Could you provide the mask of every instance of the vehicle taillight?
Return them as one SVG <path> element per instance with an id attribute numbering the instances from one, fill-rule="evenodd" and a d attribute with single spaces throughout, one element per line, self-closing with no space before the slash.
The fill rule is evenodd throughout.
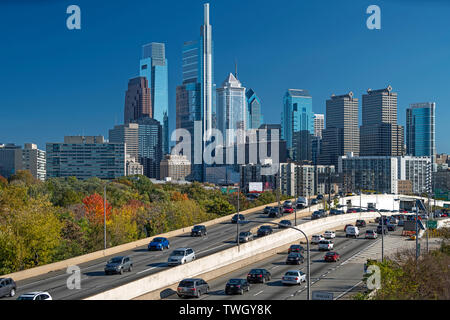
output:
<path id="1" fill-rule="evenodd" d="M 258 275 L 258 277 L 262 277 L 262 275 Z"/>
<path id="2" fill-rule="evenodd" d="M 298 277 L 296 277 L 295 280 L 298 280 Z"/>
<path id="3" fill-rule="evenodd" d="M 196 288 L 193 288 L 190 290 L 195 291 L 196 291 Z"/>
<path id="4" fill-rule="evenodd" d="M 240 288 L 240 285 L 235 286 L 238 288 Z"/>
<path id="5" fill-rule="evenodd" d="M 177 291 L 181 291 L 181 287 L 179 287 L 178 286 Z"/>

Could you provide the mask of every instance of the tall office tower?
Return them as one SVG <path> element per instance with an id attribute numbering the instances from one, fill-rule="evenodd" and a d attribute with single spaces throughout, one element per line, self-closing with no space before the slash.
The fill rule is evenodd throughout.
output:
<path id="1" fill-rule="evenodd" d="M 392 87 L 388 86 L 386 89 L 374 90 L 369 89 L 362 99 L 362 125 L 360 129 L 360 143 L 361 147 L 360 152 L 360 156 L 402 156 L 404 153 L 404 127 L 397 124 L 397 93 L 392 92 Z"/>
<path id="2" fill-rule="evenodd" d="M 162 126 L 158 121 L 149 117 L 143 117 L 136 121 L 138 125 L 139 162 L 144 166 L 144 175 L 150 178 L 160 179 L 160 163 L 163 157 L 162 146 Z"/>
<path id="3" fill-rule="evenodd" d="M 133 121 L 145 116 L 153 117 L 151 98 L 150 90 L 148 86 L 148 80 L 144 77 L 138 77 L 129 80 L 128 87 L 126 93 L 124 115 L 124 123 L 128 124 Z"/>
<path id="4" fill-rule="evenodd" d="M 236 138 L 235 131 L 239 129 L 246 130 L 248 121 L 247 118 L 247 110 L 245 90 L 246 90 L 231 72 L 223 83 L 221 88 L 217 88 L 217 112 L 218 128 L 222 133 L 224 140 L 224 145 L 229 146 L 237 143 Z"/>
<path id="5" fill-rule="evenodd" d="M 301 130 L 303 131 L 294 132 L 293 137 L 293 160 L 298 161 L 312 161 L 312 140 L 314 136 L 307 130 Z"/>
<path id="6" fill-rule="evenodd" d="M 135 123 L 131 123 L 123 125 L 117 125 L 112 129 L 109 130 L 109 142 L 114 143 L 126 143 L 126 154 L 133 158 L 137 161 L 139 158 L 139 150 L 138 135 L 138 131 L 139 125 Z"/>
<path id="7" fill-rule="evenodd" d="M 22 150 L 21 146 L 18 146 L 14 144 L 0 144 L 0 176 L 7 178 L 16 173 L 18 170 L 22 170 Z"/>
<path id="8" fill-rule="evenodd" d="M 353 154 L 358 155 L 360 150 L 359 139 L 358 114 L 358 99 L 354 98 L 353 91 L 347 94 L 339 96 L 333 95 L 326 102 L 326 129 L 322 131 L 322 137 L 321 153 L 319 157 L 319 164 L 326 165 L 333 165 L 337 168 L 339 156 L 342 156 L 349 152 L 353 152 Z"/>
<path id="9" fill-rule="evenodd" d="M 162 134 L 163 150 L 164 154 L 169 153 L 169 135 L 168 122 L 169 106 L 168 91 L 168 61 L 165 55 L 165 44 L 152 42 L 143 46 L 142 53 L 142 58 L 140 61 L 140 76 L 147 79 L 151 95 L 151 102 L 153 113 L 153 118 L 160 122 L 162 126 Z"/>
<path id="10" fill-rule="evenodd" d="M 321 138 L 322 138 L 322 132 L 324 129 L 324 114 L 314 114 L 314 136 Z"/>
<path id="11" fill-rule="evenodd" d="M 247 107 L 247 118 L 248 120 L 247 125 L 248 123 L 247 129 L 258 129 L 262 123 L 261 102 L 259 98 L 253 90 L 254 89 L 249 89 L 246 91 Z"/>
<path id="12" fill-rule="evenodd" d="M 201 121 L 203 133 L 207 129 L 216 128 L 215 84 L 213 82 L 214 77 L 213 64 L 213 53 L 212 30 L 209 17 L 209 3 L 204 4 L 204 24 L 201 28 L 200 40 L 185 42 L 183 48 L 182 59 L 183 83 L 176 90 L 176 119 L 177 129 L 185 129 L 189 131 L 194 138 L 194 121 Z M 194 139 L 192 137 L 191 141 L 192 146 L 190 155 L 185 154 L 192 163 L 192 179 L 198 181 L 204 181 L 205 175 L 204 164 L 195 164 L 194 159 Z M 202 141 L 202 154 L 207 141 Z M 203 136 L 208 140 L 207 134 Z"/>
<path id="13" fill-rule="evenodd" d="M 406 111 L 406 136 L 407 154 L 414 156 L 424 156 L 432 158 L 432 163 L 435 163 L 436 156 L 435 135 L 435 110 L 436 104 L 428 102 L 429 103 L 423 103 L 411 104 L 409 108 Z"/>
<path id="14" fill-rule="evenodd" d="M 288 89 L 284 97 L 284 103 L 281 118 L 281 138 L 286 140 L 288 151 L 290 152 L 294 149 L 293 142 L 293 136 L 295 132 L 306 130 L 313 134 L 314 134 L 314 114 L 312 110 L 312 98 L 306 90 L 294 89 Z"/>
<path id="15" fill-rule="evenodd" d="M 126 156 L 124 143 L 109 143 L 105 141 L 103 136 L 66 136 L 63 143 L 46 143 L 47 165 L 47 177 L 69 177 L 73 176 L 81 180 L 97 177 L 101 179 L 114 179 L 126 175 Z"/>
<path id="16" fill-rule="evenodd" d="M 30 171 L 34 178 L 44 181 L 46 178 L 46 152 L 42 150 L 38 149 L 36 144 L 26 143 L 22 152 L 22 169 Z"/>

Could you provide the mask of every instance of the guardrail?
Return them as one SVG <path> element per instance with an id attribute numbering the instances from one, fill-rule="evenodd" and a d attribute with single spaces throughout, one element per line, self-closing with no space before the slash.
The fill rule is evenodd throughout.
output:
<path id="1" fill-rule="evenodd" d="M 183 279 L 197 276 L 214 270 L 218 268 L 233 264 L 248 258 L 271 250 L 275 247 L 282 246 L 297 241 L 304 236 L 294 229 L 287 229 L 259 239 L 243 244 L 239 247 L 234 247 L 199 259 L 184 265 L 179 266 L 153 274 L 149 276 L 89 297 L 84 300 L 129 300 L 146 294 L 175 284 Z M 378 215 L 378 213 L 368 212 L 363 212 L 329 217 L 316 220 L 298 225 L 302 230 L 310 236 L 325 230 L 342 226 L 348 223 L 354 223 L 356 219 L 374 220 Z"/>

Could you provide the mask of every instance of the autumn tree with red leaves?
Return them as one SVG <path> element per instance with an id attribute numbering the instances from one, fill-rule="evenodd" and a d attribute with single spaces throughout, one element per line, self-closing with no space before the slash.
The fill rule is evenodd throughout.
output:
<path id="1" fill-rule="evenodd" d="M 95 224 L 99 224 L 103 223 L 104 219 L 104 198 L 97 193 L 92 194 L 92 195 L 85 197 L 82 201 L 84 205 L 86 213 L 86 217 L 91 223 Z M 111 217 L 112 207 L 107 201 L 106 206 L 106 220 L 109 221 Z"/>

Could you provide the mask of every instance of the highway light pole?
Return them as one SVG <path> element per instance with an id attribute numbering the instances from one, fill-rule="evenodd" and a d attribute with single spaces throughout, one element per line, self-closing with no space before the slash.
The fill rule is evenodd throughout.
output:
<path id="1" fill-rule="evenodd" d="M 106 240 L 106 187 L 108 183 L 107 182 L 104 186 L 104 217 L 104 249 L 105 251 L 107 247 Z"/>
<path id="2" fill-rule="evenodd" d="M 284 227 L 296 230 L 302 233 L 306 240 L 307 250 L 307 300 L 311 300 L 311 286 L 310 267 L 310 247 L 309 240 L 305 232 L 298 228 L 297 227 L 282 225 L 278 223 L 272 222 L 264 222 L 266 223 Z M 253 220 L 248 220 L 249 223 L 261 223 L 261 221 Z"/>

